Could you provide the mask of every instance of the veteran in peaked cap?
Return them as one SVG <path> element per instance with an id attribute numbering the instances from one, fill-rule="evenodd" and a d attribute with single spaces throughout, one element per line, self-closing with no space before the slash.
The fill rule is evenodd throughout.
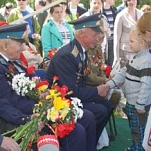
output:
<path id="1" fill-rule="evenodd" d="M 17 24 L 8 24 L 5 22 L 0 21 L 0 39 L 10 39 L 15 40 L 22 43 L 26 41 L 25 39 L 27 36 L 27 25 L 28 25 L 27 23 Z"/>
<path id="2" fill-rule="evenodd" d="M 101 16 L 102 17 L 100 13 L 97 14 L 96 14 L 89 16 L 84 16 L 80 18 L 79 18 L 76 20 L 74 20 L 68 23 L 74 25 L 75 30 L 78 30 L 84 28 L 90 28 L 95 31 L 98 32 L 104 33 L 102 32 L 104 32 L 103 25 L 103 20 L 101 20 Z"/>
<path id="3" fill-rule="evenodd" d="M 28 35 L 28 25 L 27 23 L 15 24 L 9 24 L 5 22 L 0 22 L 0 53 L 3 55 L 8 59 L 5 60 L 12 60 L 10 61 L 18 60 L 20 57 L 21 52 L 24 50 L 24 46 L 23 43 L 26 42 L 26 38 Z"/>
<path id="4" fill-rule="evenodd" d="M 107 94 L 108 90 L 105 85 L 100 85 L 96 87 L 86 87 L 87 76 L 90 70 L 87 67 L 88 56 L 87 55 L 87 51 L 93 51 L 96 46 L 100 45 L 104 38 L 104 28 L 103 21 L 99 13 L 94 15 L 80 18 L 76 20 L 70 22 L 70 24 L 74 24 L 75 28 L 74 40 L 70 41 L 67 45 L 62 46 L 53 57 L 50 62 L 46 75 L 46 78 L 50 84 L 53 83 L 53 78 L 56 74 L 59 78 L 58 83 L 59 86 L 66 85 L 69 89 L 73 91 L 72 97 L 76 97 L 80 99 L 83 105 L 84 111 L 84 117 L 78 121 L 83 128 L 87 127 L 84 134 L 79 135 L 78 137 L 74 136 L 67 140 L 68 149 L 74 151 L 84 151 L 82 150 L 91 151 L 95 151 L 97 142 L 105 126 L 109 119 L 109 115 L 111 115 L 112 108 L 110 102 L 102 98 Z M 84 139 L 75 143 L 74 141 L 68 142 L 76 137 L 79 141 L 84 135 Z M 93 124 L 90 126 L 86 126 L 88 123 Z M 91 120 L 88 118 L 93 115 Z M 85 111 L 88 110 L 88 115 Z M 90 135 L 92 137 L 86 137 Z"/>

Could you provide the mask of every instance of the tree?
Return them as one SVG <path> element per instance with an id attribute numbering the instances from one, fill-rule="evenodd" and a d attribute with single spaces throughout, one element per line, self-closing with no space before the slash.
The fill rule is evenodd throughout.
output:
<path id="1" fill-rule="evenodd" d="M 15 4 L 15 0 L 0 0 L 0 7 L 5 6 L 5 5 L 7 2 L 11 2 L 11 3 Z"/>

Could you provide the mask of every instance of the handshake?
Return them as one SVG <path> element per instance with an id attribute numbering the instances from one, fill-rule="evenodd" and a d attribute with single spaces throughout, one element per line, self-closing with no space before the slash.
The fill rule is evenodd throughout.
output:
<path id="1" fill-rule="evenodd" d="M 100 95 L 102 97 L 108 96 L 107 95 L 109 91 L 109 85 L 107 84 L 103 84 L 98 86 L 97 87 L 98 91 L 98 95 Z"/>

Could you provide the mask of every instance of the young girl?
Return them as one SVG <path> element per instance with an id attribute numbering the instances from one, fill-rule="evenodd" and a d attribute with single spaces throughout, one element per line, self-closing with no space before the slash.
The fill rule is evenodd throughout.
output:
<path id="1" fill-rule="evenodd" d="M 107 82 L 107 87 L 108 85 L 110 89 L 111 88 L 115 87 L 122 83 L 123 83 L 124 91 L 125 96 L 127 100 L 125 108 L 125 112 L 128 118 L 132 136 L 132 144 L 128 149 L 127 147 L 126 151 L 143 151 L 142 143 L 143 141 L 145 125 L 146 124 L 148 112 L 151 104 L 151 56 L 151 52 L 149 49 L 149 43 L 145 41 L 142 37 L 141 33 L 137 30 L 132 30 L 130 34 L 130 44 L 131 52 L 134 53 L 134 54 L 129 61 L 126 66 L 121 69 L 112 79 Z"/>

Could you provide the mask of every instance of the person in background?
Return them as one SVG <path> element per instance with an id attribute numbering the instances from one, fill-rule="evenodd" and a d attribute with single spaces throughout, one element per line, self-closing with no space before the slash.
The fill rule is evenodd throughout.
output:
<path id="1" fill-rule="evenodd" d="M 41 29 L 45 21 L 48 14 L 47 11 L 44 11 L 36 15 L 38 21 L 41 27 Z M 35 9 L 36 11 L 46 6 L 46 1 L 42 0 L 35 0 Z"/>
<path id="2" fill-rule="evenodd" d="M 112 66 L 114 58 L 113 47 L 114 49 L 114 43 L 113 45 L 114 37 L 114 22 L 117 14 L 116 9 L 114 6 L 115 0 L 103 0 L 103 9 L 102 13 L 106 16 L 107 20 L 108 21 L 111 32 L 111 36 L 109 37 L 108 38 L 108 54 L 106 56 L 106 64 L 110 65 L 111 66 Z"/>
<path id="3" fill-rule="evenodd" d="M 129 34 L 132 29 L 136 28 L 137 21 L 138 21 L 141 16 L 142 16 L 143 12 L 137 9 L 136 7 L 138 3 L 137 0 L 125 0 L 125 2 L 126 8 L 118 14 L 115 20 L 114 29 L 114 64 L 115 64 L 117 60 L 121 59 L 121 67 L 125 66 L 130 57 L 130 55 L 134 55 L 133 54 L 131 51 L 129 44 Z"/>
<path id="4" fill-rule="evenodd" d="M 93 87 L 87 87 L 86 84 L 88 72 L 87 68 L 87 51 L 91 49 L 91 50 L 96 46 L 103 40 L 104 34 L 102 30 L 102 26 L 101 15 L 99 14 L 94 14 L 94 15 L 82 17 L 76 20 L 70 22 L 70 24 L 74 25 L 75 31 L 75 39 L 66 45 L 60 48 L 56 54 L 53 57 L 49 65 L 48 70 L 46 74 L 46 78 L 49 82 L 51 87 L 52 79 L 53 81 L 53 76 L 56 75 L 59 77 L 58 83 L 60 86 L 65 85 L 69 88 L 69 90 L 73 91 L 73 94 L 71 94 L 71 97 L 76 97 L 80 99 L 81 99 L 82 103 L 83 103 L 84 109 L 88 110 L 94 115 L 96 122 L 96 130 L 93 130 L 93 132 L 96 131 L 96 140 L 92 140 L 95 141 L 95 146 L 103 130 L 109 119 L 112 110 L 111 105 L 109 101 L 103 98 L 107 93 L 105 85 L 101 85 Z M 94 151 L 91 147 L 91 142 L 88 146 L 87 150 Z"/>
<path id="5" fill-rule="evenodd" d="M 151 105 L 151 73 L 150 75 L 151 67 L 151 51 L 149 50 L 150 46 L 149 42 L 146 41 L 138 30 L 135 29 L 130 32 L 130 49 L 135 55 L 130 57 L 130 58 L 126 66 L 121 69 L 114 77 L 107 82 L 107 87 L 109 88 L 113 88 L 117 86 L 122 83 L 123 83 L 124 93 L 127 101 L 126 104 L 124 111 L 128 117 L 130 129 L 131 129 L 132 141 L 132 145 L 125 150 L 126 151 L 142 151 L 144 150 L 142 146 L 142 144 L 144 136 L 144 132 L 148 115 L 149 110 Z"/>
<path id="6" fill-rule="evenodd" d="M 103 8 L 103 5 L 102 0 L 90 0 L 90 9 L 79 17 L 85 16 L 89 16 L 97 13 L 101 13 Z"/>
<path id="7" fill-rule="evenodd" d="M 120 5 L 116 7 L 116 12 L 118 13 L 122 11 L 125 7 L 125 0 L 122 0 L 122 4 L 120 4 Z"/>
<path id="8" fill-rule="evenodd" d="M 35 10 L 31 7 L 29 1 L 26 7 L 26 10 L 30 12 L 28 13 L 33 13 L 34 11 Z"/>
<path id="9" fill-rule="evenodd" d="M 69 2 L 69 8 L 71 13 L 76 15 L 77 18 L 79 18 L 82 14 L 86 12 L 87 11 L 83 8 L 79 6 L 78 7 L 80 0 L 71 0 L 71 2 Z"/>
<path id="10" fill-rule="evenodd" d="M 0 135 L 0 151 L 21 151 L 21 150 L 18 144 L 11 138 Z"/>
<path id="11" fill-rule="evenodd" d="M 71 13 L 69 8 L 67 2 L 62 2 L 61 5 L 63 9 L 63 17 L 66 21 L 70 22 L 68 21 L 76 20 L 77 18 L 75 14 Z"/>
<path id="12" fill-rule="evenodd" d="M 6 21 L 8 17 L 10 13 L 10 12 L 13 8 L 14 7 L 13 3 L 7 2 L 9 3 L 4 4 L 6 5 L 0 9 L 0 13 L 4 18 Z"/>
<path id="13" fill-rule="evenodd" d="M 63 10 L 61 5 L 59 4 L 52 7 L 51 7 L 50 11 L 51 17 L 49 21 L 42 27 L 42 32 L 41 36 L 42 44 L 43 49 L 44 57 L 47 57 L 48 53 L 48 51 L 52 49 L 61 47 L 61 46 L 65 45 L 70 42 L 74 38 L 73 31 L 72 27 L 63 19 Z"/>
<path id="14" fill-rule="evenodd" d="M 39 50 L 40 46 L 40 42 L 39 37 L 38 39 L 40 33 L 40 29 L 41 29 L 39 24 L 36 18 L 34 17 L 30 17 L 24 20 L 27 21 L 30 29 L 30 32 L 28 36 L 29 42 L 30 42 L 36 46 L 38 51 L 41 52 L 41 50 Z M 9 16 L 7 20 L 8 23 L 10 23 L 20 18 L 29 14 L 30 13 L 26 8 L 28 4 L 29 1 L 27 0 L 16 0 L 17 6 L 18 7 L 11 10 L 13 11 L 11 11 Z"/>

